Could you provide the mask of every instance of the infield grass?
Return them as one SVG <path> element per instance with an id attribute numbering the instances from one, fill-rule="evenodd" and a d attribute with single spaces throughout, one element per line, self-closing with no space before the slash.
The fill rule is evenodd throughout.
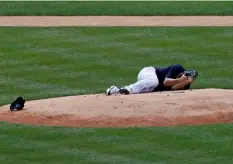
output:
<path id="1" fill-rule="evenodd" d="M 200 74 L 192 88 L 233 88 L 232 76 L 233 54 L 233 29 L 229 27 L 140 27 L 92 27 L 48 28 L 0 27 L 0 82 L 1 86 L 0 95 L 1 104 L 9 103 L 18 96 L 22 95 L 28 100 L 50 97 L 81 94 L 102 93 L 112 84 L 125 85 L 135 81 L 138 71 L 143 67 L 148 65 L 163 66 L 173 63 L 180 63 L 188 67 L 197 69 Z M 152 164 L 156 163 L 168 164 L 172 163 L 177 164 L 184 163 L 189 164 L 218 163 L 231 164 L 233 159 L 232 146 L 232 140 L 233 124 L 189 127 L 125 128 L 108 129 L 102 128 L 93 129 L 89 128 L 68 128 L 29 126 L 0 123 L 0 163 L 9 164 L 13 163 L 22 164 L 52 163 L 61 164 L 65 163 L 92 164 L 128 163 L 133 164 Z"/>
<path id="2" fill-rule="evenodd" d="M 180 1 L 182 2 L 174 1 L 161 1 L 157 2 L 145 1 L 124 1 L 118 2 L 94 1 L 79 1 L 75 2 L 69 1 L 68 2 L 62 1 L 59 2 L 53 1 L 48 2 L 48 1 L 30 2 L 21 1 L 17 2 L 0 2 L 0 15 L 55 15 L 233 15 L 233 3 L 225 1 L 190 1 Z"/>
<path id="3" fill-rule="evenodd" d="M 173 127 L 141 128 L 115 128 L 111 129 L 97 128 L 72 128 L 28 126 L 0 123 L 1 130 L 0 139 L 1 139 L 0 162 L 6 164 L 16 163 L 21 164 L 29 163 L 31 164 L 48 163 L 65 164 L 63 163 L 78 164 L 151 164 L 179 164 L 183 163 L 188 164 L 231 164 L 233 159 L 232 145 L 233 139 L 232 135 L 233 131 L 233 124 L 225 125 L 197 126 Z"/>

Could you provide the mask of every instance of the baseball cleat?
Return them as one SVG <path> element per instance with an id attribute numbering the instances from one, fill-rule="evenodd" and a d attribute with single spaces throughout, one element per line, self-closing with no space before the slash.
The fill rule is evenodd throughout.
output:
<path id="1" fill-rule="evenodd" d="M 115 86 L 112 86 L 106 90 L 106 95 L 110 95 L 119 93 L 119 88 Z"/>
<path id="2" fill-rule="evenodd" d="M 127 87 L 120 88 L 119 92 L 122 94 L 127 94 L 125 95 L 130 94 L 130 88 L 126 86 Z"/>

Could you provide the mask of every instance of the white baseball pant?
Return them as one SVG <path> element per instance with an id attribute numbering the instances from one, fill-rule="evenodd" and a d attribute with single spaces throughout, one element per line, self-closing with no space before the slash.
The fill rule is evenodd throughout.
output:
<path id="1" fill-rule="evenodd" d="M 159 81 L 157 76 L 155 68 L 151 66 L 147 67 L 145 67 L 138 73 L 137 82 L 133 83 L 134 84 L 129 85 L 132 94 L 142 93 L 146 93 L 151 92 L 159 85 Z"/>

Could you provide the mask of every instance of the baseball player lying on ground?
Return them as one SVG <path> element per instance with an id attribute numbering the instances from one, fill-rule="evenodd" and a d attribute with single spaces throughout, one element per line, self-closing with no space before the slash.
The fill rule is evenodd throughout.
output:
<path id="1" fill-rule="evenodd" d="M 137 81 L 134 83 L 120 88 L 116 86 L 112 86 L 106 90 L 106 95 L 119 94 L 133 94 L 146 93 L 160 91 L 182 90 L 185 90 L 190 89 L 190 85 L 194 82 L 198 75 L 197 71 L 193 69 L 189 69 L 185 70 L 183 66 L 179 64 L 171 64 L 170 66 L 164 67 L 155 67 L 151 66 L 145 67 L 138 73 Z"/>

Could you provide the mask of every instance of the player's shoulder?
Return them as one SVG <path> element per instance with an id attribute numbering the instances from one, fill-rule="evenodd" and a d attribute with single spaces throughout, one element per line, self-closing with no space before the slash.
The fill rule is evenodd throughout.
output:
<path id="1" fill-rule="evenodd" d="M 172 64 L 171 67 L 173 69 L 179 69 L 180 71 L 180 69 L 184 70 L 185 69 L 183 65 L 179 64 Z"/>
<path id="2" fill-rule="evenodd" d="M 176 64 L 171 64 L 172 67 L 185 67 L 181 64 L 175 63 Z"/>

